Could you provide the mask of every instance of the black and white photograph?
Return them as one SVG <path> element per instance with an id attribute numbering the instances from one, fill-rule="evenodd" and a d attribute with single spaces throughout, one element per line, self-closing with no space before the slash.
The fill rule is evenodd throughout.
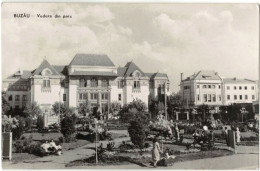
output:
<path id="1" fill-rule="evenodd" d="M 175 3 L 145 2 L 133 3 L 105 2 L 57 3 L 2 2 L 1 7 L 1 73 L 2 109 L 1 164 L 2 169 L 122 169 L 139 169 L 208 170 L 259 170 L 259 17 L 259 3 Z"/>

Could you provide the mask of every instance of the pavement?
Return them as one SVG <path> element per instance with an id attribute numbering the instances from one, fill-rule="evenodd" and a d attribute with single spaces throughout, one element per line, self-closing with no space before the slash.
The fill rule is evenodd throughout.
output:
<path id="1" fill-rule="evenodd" d="M 240 170 L 253 169 L 258 169 L 259 163 L 258 164 L 259 156 L 259 146 L 237 146 L 237 154 L 226 156 L 213 158 L 194 160 L 190 161 L 178 162 L 170 167 L 159 167 L 156 169 L 236 169 Z M 64 151 L 61 156 L 48 156 L 31 160 L 25 160 L 24 162 L 14 163 L 10 161 L 4 160 L 2 163 L 2 168 L 5 169 L 66 169 L 65 165 L 73 161 L 82 159 L 93 155 L 94 151 L 95 143 L 92 143 L 72 150 Z M 143 167 L 138 165 L 132 164 L 127 165 L 102 166 L 98 167 L 100 169 L 147 169 L 147 167 Z M 75 167 L 71 167 L 68 169 L 97 169 L 96 166 L 76 166 Z M 116 146 L 120 144 L 122 141 L 126 141 L 130 140 L 129 136 L 124 138 L 120 138 L 113 140 Z M 224 144 L 215 144 L 220 148 L 227 148 Z M 108 141 L 101 141 L 105 148 Z"/>

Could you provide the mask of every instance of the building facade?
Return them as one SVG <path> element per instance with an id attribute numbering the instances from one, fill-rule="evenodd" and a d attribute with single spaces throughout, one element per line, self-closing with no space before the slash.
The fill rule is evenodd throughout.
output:
<path id="1" fill-rule="evenodd" d="M 166 84 L 166 95 L 169 94 L 169 80 L 167 74 L 161 73 L 144 73 L 134 62 L 129 62 L 123 67 L 116 67 L 107 55 L 91 54 L 76 54 L 69 65 L 64 66 L 58 65 L 51 65 L 46 59 L 41 63 L 38 68 L 32 71 L 18 71 L 10 76 L 3 80 L 3 89 L 6 93 L 8 101 L 13 108 L 22 108 L 27 103 L 37 102 L 45 113 L 50 113 L 52 105 L 56 102 L 62 102 L 66 105 L 72 107 L 77 107 L 86 102 L 90 103 L 91 108 L 96 107 L 100 110 L 101 113 L 107 110 L 106 106 L 113 102 L 118 102 L 122 105 L 126 104 L 136 99 L 140 99 L 148 106 L 148 96 L 151 94 L 154 98 L 158 98 L 164 91 L 162 91 L 162 84 Z"/>
<path id="2" fill-rule="evenodd" d="M 256 100 L 258 100 L 258 87 L 257 81 L 249 80 L 250 79 L 225 78 L 221 77 L 217 72 L 213 71 L 200 71 L 181 81 L 180 86 L 180 95 L 182 96 L 184 105 L 186 109 L 190 109 L 203 104 L 207 105 L 212 108 L 217 112 L 219 110 L 219 106 L 226 105 L 233 103 L 251 103 Z"/>

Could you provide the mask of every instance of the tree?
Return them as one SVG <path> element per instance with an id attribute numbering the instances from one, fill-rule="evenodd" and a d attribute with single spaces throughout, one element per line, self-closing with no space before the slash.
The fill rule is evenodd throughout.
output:
<path id="1" fill-rule="evenodd" d="M 142 150 L 144 147 L 146 136 L 146 131 L 148 127 L 148 119 L 144 113 L 142 112 L 138 112 L 135 118 L 131 121 L 130 120 L 130 125 L 128 129 L 129 135 L 132 143 Z"/>
<path id="2" fill-rule="evenodd" d="M 61 121 L 61 133 L 63 134 L 65 141 L 65 142 L 69 142 L 73 140 L 74 138 L 73 139 L 73 134 L 74 134 L 76 130 L 75 127 L 77 119 L 76 115 L 75 114 L 71 115 L 70 114 L 66 114 L 62 120 Z"/>
<path id="3" fill-rule="evenodd" d="M 36 123 L 38 131 L 41 132 L 44 128 L 44 117 L 41 115 L 40 114 L 37 118 L 37 123 Z"/>
<path id="4" fill-rule="evenodd" d="M 174 93 L 170 95 L 167 100 L 167 112 L 172 120 L 173 117 L 173 112 L 177 110 L 183 106 L 183 103 L 181 95 L 178 93 L 176 94 Z"/>
<path id="5" fill-rule="evenodd" d="M 110 103 L 110 111 L 109 109 L 110 113 L 112 113 L 113 116 L 117 116 L 121 108 L 121 104 L 118 102 L 114 102 Z"/>
<path id="6" fill-rule="evenodd" d="M 85 114 L 90 113 L 90 104 L 87 100 L 85 103 L 81 103 L 78 108 L 78 113 L 82 114 L 83 115 L 87 115 Z"/>
<path id="7" fill-rule="evenodd" d="M 61 116 L 65 114 L 71 110 L 71 109 L 64 104 L 65 103 L 55 102 L 52 106 L 52 110 L 55 115 L 59 115 L 60 113 Z"/>
<path id="8" fill-rule="evenodd" d="M 124 105 L 122 109 L 121 109 L 119 113 L 121 121 L 126 123 L 130 123 L 131 120 L 133 120 L 138 112 L 142 112 L 145 113 L 147 109 L 146 104 L 142 101 L 138 99 L 134 99 L 133 101 L 129 103 Z"/>
<path id="9" fill-rule="evenodd" d="M 11 107 L 6 98 L 5 92 L 2 91 L 2 115 L 8 115 L 10 110 L 11 110 Z"/>
<path id="10" fill-rule="evenodd" d="M 42 114 L 42 112 L 39 105 L 35 102 L 30 103 L 30 100 L 26 105 L 24 111 L 23 110 L 25 117 L 29 117 L 35 119 L 33 118 L 38 118 L 36 117 Z"/>

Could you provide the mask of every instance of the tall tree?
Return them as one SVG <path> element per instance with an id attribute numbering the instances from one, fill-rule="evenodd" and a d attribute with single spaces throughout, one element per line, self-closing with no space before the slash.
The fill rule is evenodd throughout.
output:
<path id="1" fill-rule="evenodd" d="M 42 112 L 39 105 L 38 106 L 37 102 L 34 102 L 30 103 L 30 100 L 26 105 L 24 109 L 24 113 L 25 117 L 35 118 L 40 115 L 42 114 Z"/>
<path id="2" fill-rule="evenodd" d="M 5 92 L 2 91 L 2 115 L 8 115 L 8 113 L 11 109 L 11 107 L 6 98 L 6 96 Z"/>

